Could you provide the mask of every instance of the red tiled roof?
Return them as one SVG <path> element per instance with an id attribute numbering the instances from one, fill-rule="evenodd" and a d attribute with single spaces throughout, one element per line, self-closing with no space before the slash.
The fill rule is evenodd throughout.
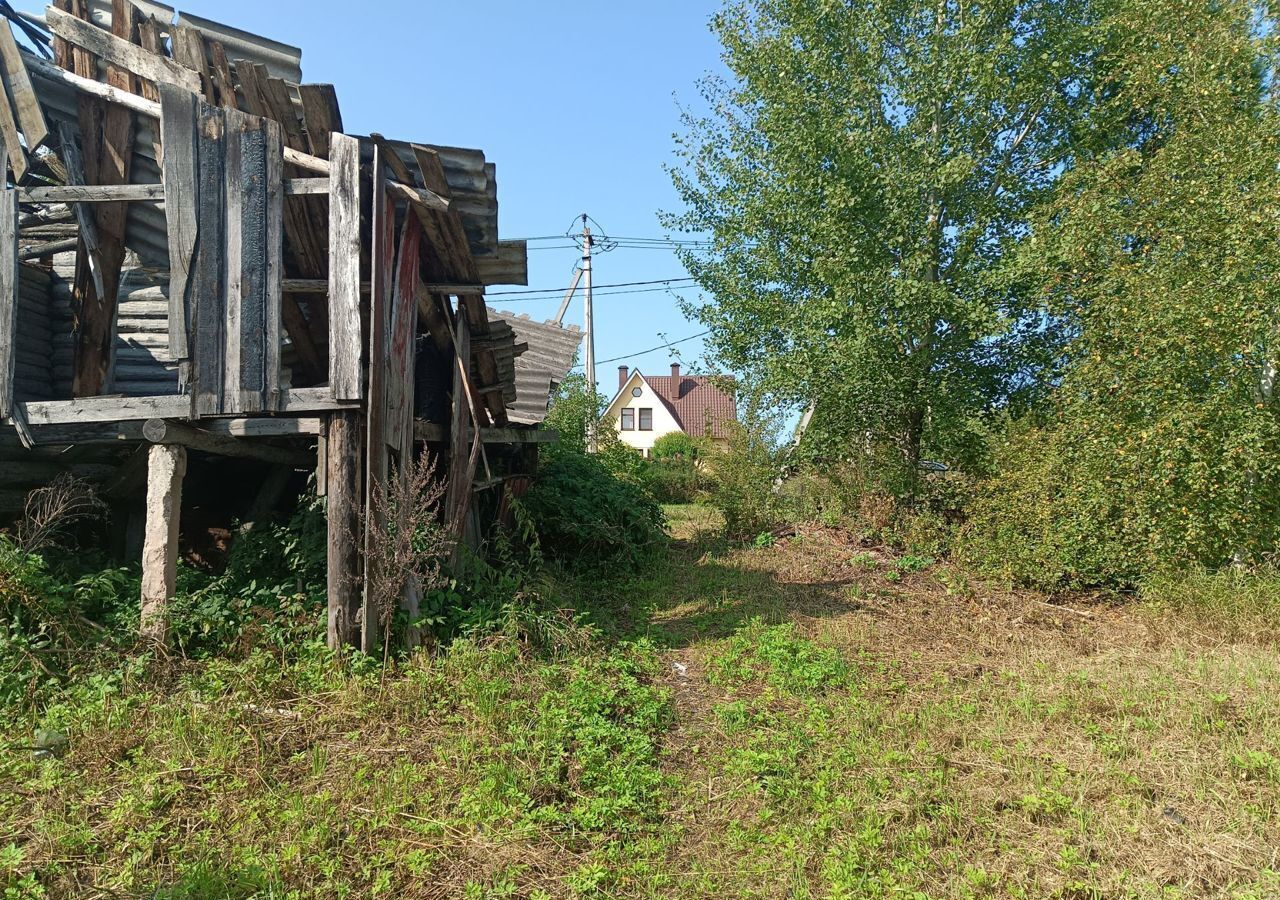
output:
<path id="1" fill-rule="evenodd" d="M 710 436 L 714 438 L 729 438 L 729 425 L 736 420 L 736 402 L 733 393 L 724 391 L 714 383 L 712 378 L 682 375 L 678 376 L 642 376 L 656 394 L 661 398 L 683 430 L 693 437 Z"/>

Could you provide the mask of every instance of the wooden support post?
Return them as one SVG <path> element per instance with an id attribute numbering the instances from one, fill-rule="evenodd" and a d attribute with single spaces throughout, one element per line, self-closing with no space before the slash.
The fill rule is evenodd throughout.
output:
<path id="1" fill-rule="evenodd" d="M 16 374 L 19 277 L 18 258 L 18 218 L 19 212 L 15 190 L 5 190 L 0 193 L 0 417 L 9 417 L 15 409 L 15 390 Z"/>
<path id="2" fill-rule="evenodd" d="M 362 418 L 358 412 L 339 412 L 328 416 L 325 467 L 327 522 L 328 643 L 334 650 L 344 646 L 359 647 L 361 642 L 361 611 L 363 588 L 361 553 L 363 526 L 362 456 L 365 430 Z"/>
<path id="3" fill-rule="evenodd" d="M 167 640 L 168 607 L 176 589 L 176 571 L 182 491 L 187 461 L 187 449 L 180 445 L 157 445 L 150 447 L 141 589 L 141 634 L 145 638 L 162 644 Z"/>
<path id="4" fill-rule="evenodd" d="M 370 302 L 368 355 L 369 371 L 366 452 L 365 560 L 366 572 L 364 591 L 362 649 L 367 653 L 376 653 L 383 644 L 382 623 L 378 614 L 379 603 L 388 599 L 371 596 L 370 585 L 379 581 L 377 567 L 382 563 L 373 552 L 375 536 L 386 532 L 387 493 L 389 489 L 387 433 L 387 352 L 390 324 L 389 315 L 394 264 L 395 234 L 395 206 L 386 189 L 385 164 L 380 149 L 375 145 L 372 184 L 372 289 Z"/>

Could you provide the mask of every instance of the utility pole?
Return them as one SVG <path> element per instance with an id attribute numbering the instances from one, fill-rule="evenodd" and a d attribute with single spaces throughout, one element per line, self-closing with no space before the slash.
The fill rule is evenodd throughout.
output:
<path id="1" fill-rule="evenodd" d="M 588 222 L 588 216 L 584 212 L 582 216 L 583 226 L 583 246 L 582 271 L 584 290 L 584 308 L 586 351 L 585 358 L 585 372 L 589 395 L 594 402 L 597 387 L 595 361 L 592 283 L 592 237 Z M 588 434 L 588 451 L 594 453 L 597 449 L 595 422 L 591 423 Z"/>

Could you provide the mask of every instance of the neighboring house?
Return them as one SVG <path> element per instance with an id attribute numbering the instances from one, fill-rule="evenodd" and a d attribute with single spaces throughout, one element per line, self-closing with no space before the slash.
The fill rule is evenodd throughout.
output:
<path id="1" fill-rule="evenodd" d="M 604 421 L 613 423 L 624 443 L 640 450 L 647 458 L 657 438 L 674 432 L 683 432 L 694 438 L 709 437 L 716 443 L 727 443 L 730 425 L 736 421 L 736 402 L 733 393 L 720 388 L 711 377 L 681 375 L 680 364 L 672 364 L 670 376 L 646 376 L 638 371 L 632 372 L 625 366 L 619 367 L 619 389 L 605 413 Z"/>

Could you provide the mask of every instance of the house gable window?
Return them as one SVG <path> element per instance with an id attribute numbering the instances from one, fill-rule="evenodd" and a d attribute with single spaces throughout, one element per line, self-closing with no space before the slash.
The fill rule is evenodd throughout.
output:
<path id="1" fill-rule="evenodd" d="M 635 430 L 635 410 L 629 408 L 621 409 L 620 429 L 624 431 L 630 431 Z"/>
<path id="2" fill-rule="evenodd" d="M 644 431 L 653 431 L 653 412 L 652 408 L 641 408 L 639 411 L 639 430 Z"/>

